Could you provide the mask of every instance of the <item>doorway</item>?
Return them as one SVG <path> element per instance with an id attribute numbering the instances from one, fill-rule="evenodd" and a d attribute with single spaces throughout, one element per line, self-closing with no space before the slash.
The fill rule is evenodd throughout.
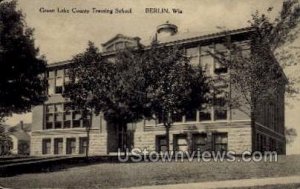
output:
<path id="1" fill-rule="evenodd" d="M 128 151 L 131 151 L 134 144 L 134 132 L 135 130 L 130 129 L 129 130 L 127 125 L 115 124 L 108 124 L 107 132 L 108 132 L 107 140 L 108 142 L 108 152 L 118 152 L 119 149 L 121 152 L 125 152 L 126 149 L 128 149 Z"/>

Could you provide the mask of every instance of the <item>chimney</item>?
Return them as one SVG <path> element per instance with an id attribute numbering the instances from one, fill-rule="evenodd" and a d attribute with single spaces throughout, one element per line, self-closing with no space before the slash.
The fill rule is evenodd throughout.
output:
<path id="1" fill-rule="evenodd" d="M 24 125 L 23 121 L 20 121 L 20 127 L 23 132 L 24 130 Z"/>

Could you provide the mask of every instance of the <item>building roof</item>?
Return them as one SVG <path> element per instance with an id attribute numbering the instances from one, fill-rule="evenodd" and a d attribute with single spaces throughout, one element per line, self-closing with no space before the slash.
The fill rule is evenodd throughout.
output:
<path id="1" fill-rule="evenodd" d="M 246 33 L 251 31 L 253 29 L 250 27 L 245 27 L 247 28 L 242 28 L 229 30 L 223 31 L 217 30 L 211 31 L 213 30 L 208 31 L 196 32 L 181 32 L 183 33 L 178 32 L 177 34 L 166 37 L 161 37 L 158 42 L 161 44 L 180 43 L 189 42 L 197 40 L 198 41 L 216 38 L 221 37 L 227 35 L 232 35 L 242 33 Z M 148 40 L 143 42 L 143 44 L 147 46 L 150 46 L 152 42 L 152 40 Z"/>
<path id="2" fill-rule="evenodd" d="M 71 63 L 71 60 L 63 60 L 65 61 L 54 62 L 47 65 L 48 68 L 54 67 L 67 65 L 67 64 Z"/>
<path id="3" fill-rule="evenodd" d="M 103 46 L 104 46 L 110 43 L 115 40 L 115 39 L 120 38 L 131 40 L 133 39 L 136 40 L 140 40 L 140 38 L 138 37 L 129 37 L 122 34 L 118 34 L 106 42 L 101 44 Z"/>
<path id="4" fill-rule="evenodd" d="M 225 36 L 228 35 L 233 35 L 237 34 L 250 32 L 252 29 L 251 27 L 245 27 L 247 28 L 242 28 L 223 31 L 222 32 L 218 32 L 219 30 L 212 31 L 194 32 L 188 32 L 180 33 L 180 32 L 175 35 L 159 39 L 159 44 L 164 45 L 170 45 L 179 43 L 180 44 L 192 42 L 205 40 L 212 39 Z M 68 64 L 72 62 L 69 60 L 64 60 L 66 61 L 57 62 L 48 64 L 48 68 L 67 65 Z M 151 46 L 152 40 L 145 40 L 141 42 L 146 48 Z M 127 38 L 128 37 L 121 34 L 119 34 L 114 37 L 105 43 L 102 44 L 106 44 L 119 37 L 123 37 Z M 108 52 L 110 53 L 102 53 L 105 55 L 111 54 L 113 52 Z"/>

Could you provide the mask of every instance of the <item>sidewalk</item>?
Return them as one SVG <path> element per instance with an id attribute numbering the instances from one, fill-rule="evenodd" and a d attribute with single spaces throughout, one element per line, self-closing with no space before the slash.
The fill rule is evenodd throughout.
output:
<path id="1" fill-rule="evenodd" d="M 299 183 L 300 185 L 300 176 L 290 176 L 286 177 L 273 177 L 267 178 L 269 177 L 263 178 L 247 179 L 233 180 L 229 180 L 210 182 L 189 183 L 181 184 L 160 185 L 136 187 L 131 187 L 131 189 L 177 189 L 181 188 L 198 189 L 205 189 L 220 188 L 224 188 L 245 187 L 258 186 L 271 185 L 275 185 L 282 184 L 280 185 L 289 184 L 295 184 Z"/>

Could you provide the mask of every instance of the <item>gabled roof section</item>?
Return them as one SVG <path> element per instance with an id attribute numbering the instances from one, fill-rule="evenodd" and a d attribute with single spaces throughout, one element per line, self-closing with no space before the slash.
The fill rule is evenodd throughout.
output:
<path id="1" fill-rule="evenodd" d="M 103 52 L 114 51 L 121 49 L 123 49 L 129 47 L 137 47 L 140 43 L 140 38 L 138 37 L 129 37 L 122 34 L 117 34 L 117 35 L 106 42 L 101 44 L 103 48 Z"/>

